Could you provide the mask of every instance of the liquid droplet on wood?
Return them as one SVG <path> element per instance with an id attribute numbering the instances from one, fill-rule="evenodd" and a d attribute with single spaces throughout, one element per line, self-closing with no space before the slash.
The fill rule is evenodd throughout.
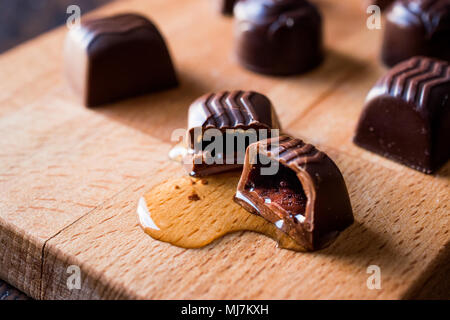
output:
<path id="1" fill-rule="evenodd" d="M 238 173 L 228 173 L 197 180 L 202 183 L 196 183 L 196 179 L 186 176 L 170 180 L 152 189 L 141 198 L 137 211 L 140 223 L 145 232 L 153 238 L 182 248 L 199 248 L 205 246 L 229 233 L 240 231 L 251 231 L 263 234 L 275 240 L 279 247 L 299 251 L 306 251 L 301 246 L 271 223 L 259 216 L 250 213 L 233 201 L 239 177 Z M 192 194 L 196 195 L 194 200 Z"/>

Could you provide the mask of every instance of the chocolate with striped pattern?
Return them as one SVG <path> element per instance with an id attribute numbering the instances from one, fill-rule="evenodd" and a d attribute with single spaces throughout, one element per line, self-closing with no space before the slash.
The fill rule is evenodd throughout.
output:
<path id="1" fill-rule="evenodd" d="M 202 176 L 235 169 L 241 168 L 242 166 L 245 150 L 236 150 L 234 158 L 237 160 L 232 164 L 215 164 L 207 165 L 204 160 L 207 156 L 203 151 L 205 144 L 199 145 L 195 143 L 204 139 L 204 134 L 209 129 L 216 129 L 222 131 L 225 140 L 227 138 L 226 133 L 227 129 L 234 130 L 237 134 L 242 133 L 249 133 L 250 129 L 255 130 L 259 138 L 259 130 L 265 130 L 268 135 L 264 137 L 269 137 L 272 129 L 279 129 L 280 127 L 277 116 L 270 100 L 265 96 L 259 93 L 251 91 L 246 91 L 236 90 L 234 91 L 227 91 L 206 94 L 196 100 L 190 107 L 188 113 L 188 128 L 186 141 L 189 151 L 183 160 L 190 175 L 195 176 Z M 238 155 L 242 155 L 242 161 L 237 161 Z"/>
<path id="2" fill-rule="evenodd" d="M 332 160 L 324 153 L 318 150 L 312 145 L 286 135 L 261 141 L 251 144 L 247 149 L 242 175 L 238 185 L 235 200 L 249 212 L 260 215 L 267 220 L 271 222 L 305 248 L 309 250 L 317 250 L 325 247 L 335 240 L 338 234 L 353 223 L 353 214 L 347 189 L 341 172 Z M 262 169 L 268 167 L 269 160 L 276 170 L 270 174 Z"/>
<path id="3" fill-rule="evenodd" d="M 354 141 L 359 146 L 399 162 L 420 171 L 430 174 L 447 162 L 450 156 L 450 64 L 445 61 L 424 57 L 414 57 L 391 69 L 385 76 L 380 79 L 368 95 L 366 105 L 359 121 Z"/>

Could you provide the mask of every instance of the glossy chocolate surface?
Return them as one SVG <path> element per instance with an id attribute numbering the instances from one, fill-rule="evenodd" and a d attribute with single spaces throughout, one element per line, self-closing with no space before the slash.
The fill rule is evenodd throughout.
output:
<path id="1" fill-rule="evenodd" d="M 244 158 L 245 150 L 224 150 L 234 153 L 234 159 L 236 160 L 234 164 L 213 164 L 209 165 L 204 161 L 207 156 L 202 150 L 208 143 L 202 143 L 200 147 L 196 147 L 195 141 L 204 140 L 204 133 L 209 129 L 216 129 L 221 131 L 225 141 L 228 137 L 225 130 L 229 129 L 236 130 L 237 134 L 244 134 L 251 129 L 258 134 L 260 129 L 264 129 L 267 133 L 266 137 L 270 136 L 271 129 L 280 129 L 279 121 L 271 102 L 265 95 L 251 91 L 244 91 L 236 90 L 216 93 L 210 93 L 203 96 L 196 100 L 190 107 L 188 113 L 188 128 L 186 142 L 189 152 L 183 161 L 190 175 L 195 176 L 202 176 L 235 169 L 242 168 L 243 161 L 236 163 L 240 155 Z M 202 159 L 202 163 L 194 163 L 197 158 Z M 196 130 L 200 132 L 196 137 Z"/>
<path id="2" fill-rule="evenodd" d="M 382 50 L 382 60 L 386 65 L 391 66 L 415 56 L 428 56 L 450 61 L 450 0 L 398 0 L 389 9 L 386 14 L 386 18 L 384 38 Z"/>
<path id="3" fill-rule="evenodd" d="M 433 173 L 450 158 L 450 67 L 448 62 L 431 58 L 421 57 L 414 57 L 396 66 L 377 82 L 368 95 L 365 107 L 358 124 L 354 141 L 359 146 L 394 160 L 425 173 Z"/>
<path id="4" fill-rule="evenodd" d="M 305 0 L 245 0 L 237 3 L 235 7 L 235 44 L 238 61 L 246 68 L 259 73 L 274 75 L 289 75 L 303 73 L 317 66 L 323 59 L 322 36 L 322 19 L 317 7 Z"/>
<path id="5" fill-rule="evenodd" d="M 289 136 L 282 135 L 278 142 L 274 139 L 262 140 L 248 147 L 243 170 L 237 189 L 235 201 L 252 213 L 260 215 L 275 225 L 308 250 L 316 250 L 327 246 L 338 236 L 340 232 L 352 224 L 354 219 L 347 189 L 342 175 L 338 168 L 328 156 L 311 145 Z M 265 175 L 261 173 L 262 163 L 262 158 L 267 158 L 279 164 L 279 169 L 275 175 Z M 255 161 L 251 151 L 253 147 L 259 160 Z"/>
<path id="6" fill-rule="evenodd" d="M 164 40 L 155 25 L 146 18 L 135 14 L 121 14 L 115 16 L 86 21 L 81 24 L 80 28 L 73 28 L 67 36 L 65 50 L 65 72 L 69 82 L 75 91 L 82 99 L 84 104 L 88 106 L 95 106 L 142 94 L 174 87 L 177 83 L 174 67 Z"/>

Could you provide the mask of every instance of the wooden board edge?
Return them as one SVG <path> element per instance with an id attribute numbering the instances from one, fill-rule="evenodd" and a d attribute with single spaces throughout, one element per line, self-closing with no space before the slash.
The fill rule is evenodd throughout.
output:
<path id="1" fill-rule="evenodd" d="M 92 270 L 92 268 L 84 267 L 82 262 L 75 258 L 66 254 L 55 246 L 51 245 L 45 247 L 43 259 L 43 271 L 42 286 L 40 294 L 40 300 L 115 300 L 134 299 L 136 298 L 132 293 L 127 291 L 123 286 L 113 285 L 101 274 Z M 67 282 L 71 274 L 67 270 L 72 265 L 80 267 L 81 285 L 79 289 L 75 288 L 69 289 Z"/>
<path id="2" fill-rule="evenodd" d="M 42 255 L 44 244 L 44 240 L 35 238 L 27 234 L 27 232 L 22 230 L 18 230 L 13 226 L 0 220 L 0 255 L 2 258 L 0 261 L 0 278 L 23 292 L 29 296 L 36 299 L 40 298 L 40 294 L 42 263 Z"/>

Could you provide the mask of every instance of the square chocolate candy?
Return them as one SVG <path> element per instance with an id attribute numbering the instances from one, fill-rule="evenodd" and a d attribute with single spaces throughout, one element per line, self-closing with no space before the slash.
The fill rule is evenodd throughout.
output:
<path id="1" fill-rule="evenodd" d="M 66 77 L 69 83 L 85 105 L 90 106 L 95 106 L 138 95 L 173 87 L 177 85 L 177 79 L 168 49 L 162 36 L 154 24 L 144 17 L 136 14 L 122 14 L 114 16 L 91 20 L 83 21 L 80 26 L 70 30 L 66 40 L 64 55 L 64 65 Z"/>

